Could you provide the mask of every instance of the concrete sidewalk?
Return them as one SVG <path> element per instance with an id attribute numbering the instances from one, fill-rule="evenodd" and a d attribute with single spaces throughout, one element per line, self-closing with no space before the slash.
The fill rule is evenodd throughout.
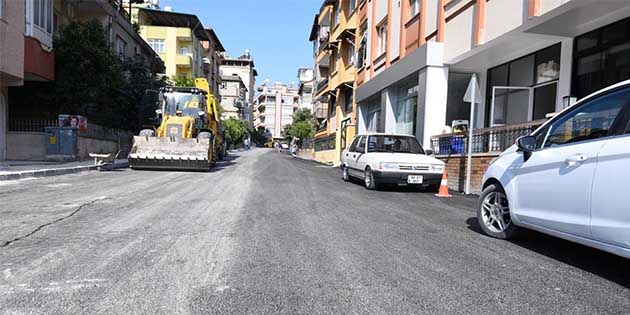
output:
<path id="1" fill-rule="evenodd" d="M 0 162 L 0 181 L 21 179 L 25 178 L 53 176 L 96 170 L 99 168 L 99 165 L 95 165 L 93 160 L 85 160 L 87 161 L 64 162 L 27 161 L 4 161 Z M 128 161 L 125 159 L 119 159 L 114 162 L 114 168 L 124 168 L 128 167 Z"/>

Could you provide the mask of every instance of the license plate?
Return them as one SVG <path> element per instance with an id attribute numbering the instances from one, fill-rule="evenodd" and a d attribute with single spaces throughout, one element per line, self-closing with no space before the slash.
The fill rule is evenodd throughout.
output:
<path id="1" fill-rule="evenodd" d="M 423 176 L 417 175 L 408 175 L 407 182 L 410 184 L 422 184 L 423 182 Z"/>

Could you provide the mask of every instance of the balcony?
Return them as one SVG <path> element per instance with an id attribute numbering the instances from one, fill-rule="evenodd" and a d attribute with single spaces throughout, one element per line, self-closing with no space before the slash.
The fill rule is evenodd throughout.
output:
<path id="1" fill-rule="evenodd" d="M 190 55 L 184 55 L 178 54 L 176 57 L 176 64 L 178 67 L 191 68 L 192 66 L 192 56 Z"/>
<path id="2" fill-rule="evenodd" d="M 522 124 L 514 125 L 509 125 L 491 128 L 477 129 L 473 131 L 472 154 L 495 153 L 499 153 L 512 146 L 519 137 L 531 134 L 535 130 L 547 120 L 538 120 Z M 438 155 L 466 155 L 468 148 L 468 133 L 454 133 L 450 134 L 445 134 L 431 137 L 431 149 Z"/>
<path id="3" fill-rule="evenodd" d="M 30 81 L 50 81 L 54 80 L 55 55 L 54 51 L 45 51 L 42 46 L 39 40 L 29 36 L 24 36 L 24 70 L 25 80 Z"/>
<path id="4" fill-rule="evenodd" d="M 181 27 L 176 29 L 176 36 L 178 40 L 187 41 L 191 41 L 192 39 L 192 30 L 188 28 L 181 28 Z"/>
<path id="5" fill-rule="evenodd" d="M 317 96 L 321 96 L 321 95 L 329 90 L 329 82 L 328 78 L 323 78 L 323 79 L 317 82 L 316 90 L 316 94 Z"/>

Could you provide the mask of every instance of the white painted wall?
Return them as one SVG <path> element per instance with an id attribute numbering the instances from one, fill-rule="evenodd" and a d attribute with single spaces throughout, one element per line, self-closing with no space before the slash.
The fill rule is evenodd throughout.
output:
<path id="1" fill-rule="evenodd" d="M 571 1 L 573 0 L 542 0 L 544 1 L 540 1 L 540 8 L 539 15 L 542 15 L 558 7 Z"/>
<path id="2" fill-rule="evenodd" d="M 371 1 L 375 1 L 375 8 L 376 12 L 375 13 L 376 23 L 379 23 L 387 16 L 388 12 L 388 1 L 390 0 L 373 0 Z"/>
<path id="3" fill-rule="evenodd" d="M 438 4 L 438 0 L 421 0 L 427 2 L 426 9 L 427 7 L 426 22 L 426 32 L 425 36 L 437 30 L 437 26 Z"/>
<path id="4" fill-rule="evenodd" d="M 367 102 L 358 105 L 357 108 L 358 112 L 357 117 L 358 121 L 357 124 L 357 134 L 363 134 L 367 132 L 366 124 L 367 116 Z"/>
<path id="5" fill-rule="evenodd" d="M 419 73 L 418 110 L 416 125 L 416 136 L 425 148 L 430 148 L 430 136 L 441 134 L 446 119 L 448 84 L 448 67 L 429 66 Z"/>
<path id="6" fill-rule="evenodd" d="M 385 133 L 396 133 L 396 124 L 395 109 L 394 107 L 396 103 L 395 98 L 395 88 L 392 86 L 383 91 L 381 94 L 381 108 L 382 118 L 381 122 L 384 126 L 383 129 Z"/>
<path id="7" fill-rule="evenodd" d="M 397 58 L 400 54 L 401 27 L 402 19 L 402 11 L 401 2 L 409 0 L 393 0 L 391 16 L 392 14 L 392 24 L 389 30 L 391 38 L 390 56 L 390 60 Z"/>
<path id="8" fill-rule="evenodd" d="M 446 22 L 445 42 L 444 55 L 445 60 L 449 60 L 454 57 L 462 54 L 470 50 L 473 45 L 474 27 L 474 6 L 472 6 L 447 23 Z"/>
<path id="9" fill-rule="evenodd" d="M 519 26 L 523 23 L 524 11 L 527 0 L 496 0 L 487 2 L 486 26 L 485 31 L 484 41 L 488 42 L 513 29 Z"/>
<path id="10" fill-rule="evenodd" d="M 571 39 L 566 39 L 561 42 L 560 69 L 559 80 L 558 85 L 556 107 L 556 112 L 562 111 L 563 107 L 563 97 L 572 95 L 571 94 L 572 68 L 573 64 L 573 39 L 569 38 Z"/>

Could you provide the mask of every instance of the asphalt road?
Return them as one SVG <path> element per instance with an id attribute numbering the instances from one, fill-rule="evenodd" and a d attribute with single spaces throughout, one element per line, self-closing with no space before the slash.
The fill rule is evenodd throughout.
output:
<path id="1" fill-rule="evenodd" d="M 237 154 L 210 173 L 131 171 L 98 172 L 0 183 L 0 314 L 259 314 L 276 313 L 299 314 L 434 314 L 627 314 L 630 309 L 630 262 L 615 256 L 529 231 L 511 243 L 482 236 L 474 218 L 474 198 L 457 197 L 447 200 L 435 198 L 432 193 L 413 191 L 367 191 L 361 185 L 343 182 L 337 170 L 262 149 Z"/>

